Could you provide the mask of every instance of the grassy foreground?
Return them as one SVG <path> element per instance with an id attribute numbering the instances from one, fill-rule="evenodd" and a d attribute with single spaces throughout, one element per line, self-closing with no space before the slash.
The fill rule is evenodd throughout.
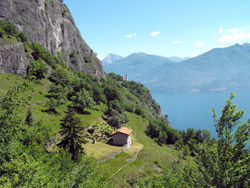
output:
<path id="1" fill-rule="evenodd" d="M 149 175 L 158 173 L 165 168 L 168 168 L 171 162 L 178 157 L 178 152 L 165 146 L 160 146 L 147 136 L 145 132 L 148 125 L 148 121 L 133 113 L 126 112 L 129 118 L 128 127 L 132 128 L 132 145 L 130 149 L 117 155 L 115 158 L 99 164 L 103 174 L 107 174 L 110 182 L 118 187 L 124 186 L 128 187 L 132 185 L 136 177 Z M 61 106 L 57 109 L 58 113 L 57 115 L 46 113 L 46 103 L 48 99 L 46 96 L 48 92 L 51 83 L 47 78 L 38 83 L 32 84 L 32 89 L 21 95 L 26 96 L 30 96 L 30 100 L 20 107 L 19 113 L 24 119 L 30 104 L 32 107 L 35 120 L 41 120 L 45 123 L 50 126 L 54 135 L 57 135 L 60 129 L 60 125 L 61 121 L 65 115 L 65 112 L 67 108 L 67 104 Z M 87 154 L 92 155 L 97 161 L 102 160 L 119 152 L 123 147 L 110 146 L 100 141 L 93 145 L 90 140 L 84 147 Z M 80 114 L 79 116 L 81 119 L 84 127 L 88 127 L 92 123 L 96 121 L 101 121 L 105 110 L 105 105 L 98 105 L 92 110 L 87 110 L 89 114 Z M 23 80 L 22 78 L 16 75 L 0 73 L 0 93 L 3 94 L 10 88 L 15 86 Z"/>

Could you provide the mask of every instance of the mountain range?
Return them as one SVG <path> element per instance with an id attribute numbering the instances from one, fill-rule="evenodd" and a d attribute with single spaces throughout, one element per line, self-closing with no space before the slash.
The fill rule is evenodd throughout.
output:
<path id="1" fill-rule="evenodd" d="M 140 52 L 141 53 L 134 53 L 124 58 L 121 58 L 115 61 L 112 61 L 112 63 L 106 63 L 109 56 L 106 56 L 103 60 L 103 66 L 106 72 L 108 73 L 113 72 L 122 75 L 128 74 L 131 79 L 135 81 L 137 77 L 145 74 L 152 69 L 156 68 L 157 67 L 166 63 L 174 64 L 176 62 L 174 62 L 169 59 L 165 57 L 160 56 L 150 55 Z"/>
<path id="2" fill-rule="evenodd" d="M 152 90 L 152 92 L 159 93 L 185 92 L 206 91 L 213 91 L 234 89 L 250 87 L 250 44 L 246 43 L 242 45 L 237 44 L 226 48 L 215 48 L 201 55 L 177 63 L 161 56 L 156 56 L 140 53 L 136 53 L 107 65 L 103 65 L 106 72 L 114 72 L 118 74 L 128 74 L 129 79 L 132 80 L 138 81 L 144 84 Z"/>

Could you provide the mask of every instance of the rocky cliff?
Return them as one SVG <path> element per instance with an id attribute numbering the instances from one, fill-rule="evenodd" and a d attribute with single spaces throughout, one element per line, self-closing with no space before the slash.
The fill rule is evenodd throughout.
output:
<path id="1" fill-rule="evenodd" d="M 28 60 L 25 51 L 25 49 L 22 43 L 19 43 L 15 41 L 7 42 L 0 39 L 0 72 L 5 72 L 9 73 L 16 74 L 23 76 L 26 74 L 26 68 L 28 64 Z"/>
<path id="2" fill-rule="evenodd" d="M 0 19 L 13 23 L 17 27 L 19 31 L 23 31 L 28 34 L 30 42 L 34 41 L 40 44 L 55 55 L 60 51 L 64 55 L 68 65 L 74 70 L 89 74 L 95 75 L 102 78 L 105 74 L 101 63 L 91 49 L 82 38 L 80 33 L 76 26 L 71 14 L 65 4 L 63 4 L 62 0 L 0 0 Z M 18 68 L 15 60 L 11 66 L 15 66 L 15 70 L 22 70 L 22 63 Z M 10 66 L 11 58 L 7 65 L 3 66 Z M 2 53 L 5 53 L 2 48 Z"/>

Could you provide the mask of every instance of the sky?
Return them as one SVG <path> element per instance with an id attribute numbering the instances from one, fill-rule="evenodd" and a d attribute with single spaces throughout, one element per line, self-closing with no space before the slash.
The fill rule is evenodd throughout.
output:
<path id="1" fill-rule="evenodd" d="M 186 57 L 193 57 L 215 48 L 225 47 L 237 44 L 250 43 L 250 0 L 64 0 L 64 3 L 68 6 L 77 25 L 84 39 L 93 50 L 101 58 L 110 53 L 120 55 L 124 57 L 137 52 L 143 52 L 148 54 L 159 55 L 167 57 L 173 56 Z"/>

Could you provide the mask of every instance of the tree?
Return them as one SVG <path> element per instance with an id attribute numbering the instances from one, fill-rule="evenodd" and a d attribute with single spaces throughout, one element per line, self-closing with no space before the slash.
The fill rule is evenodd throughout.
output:
<path id="1" fill-rule="evenodd" d="M 38 59 L 37 61 L 31 61 L 29 66 L 28 69 L 28 78 L 33 79 L 39 80 L 40 79 L 44 79 L 46 74 L 47 74 L 48 70 L 46 64 L 42 59 Z"/>
<path id="2" fill-rule="evenodd" d="M 244 116 L 244 110 L 237 110 L 237 105 L 232 103 L 232 99 L 236 96 L 233 93 L 227 101 L 225 106 L 222 111 L 222 114 L 219 119 L 215 110 L 213 108 L 213 116 L 218 138 L 218 142 L 214 145 L 209 147 L 208 145 L 201 146 L 201 151 L 198 156 L 198 160 L 200 164 L 200 170 L 209 186 L 215 186 L 224 188 L 229 187 L 250 187 L 250 167 L 249 169 L 250 161 L 250 155 L 247 150 L 246 145 L 250 137 L 250 119 L 243 123 L 242 124 L 240 119 Z"/>
<path id="3" fill-rule="evenodd" d="M 66 87 L 64 87 L 61 85 L 52 84 L 50 87 L 49 92 L 48 90 L 49 95 L 47 95 L 51 98 L 52 98 L 56 99 L 60 101 L 60 104 L 62 104 L 66 102 L 67 100 L 66 96 L 67 94 L 68 88 Z"/>
<path id="4" fill-rule="evenodd" d="M 76 114 L 73 108 L 69 107 L 67 113 L 65 117 L 62 121 L 61 125 L 61 129 L 60 133 L 63 137 L 62 141 L 57 145 L 67 150 L 72 154 L 72 158 L 75 162 L 78 161 L 79 161 L 81 154 L 85 153 L 81 145 L 87 143 L 87 141 L 85 140 L 82 132 L 83 130 L 82 124 L 79 117 L 76 117 Z"/>
<path id="5" fill-rule="evenodd" d="M 95 102 L 94 102 L 92 97 L 91 97 L 89 92 L 84 89 L 81 89 L 80 92 L 77 93 L 76 96 L 73 96 L 72 99 L 75 107 L 79 110 L 83 112 L 84 112 L 85 107 L 86 108 L 90 109 L 91 108 L 95 105 Z"/>
<path id="6" fill-rule="evenodd" d="M 56 107 L 57 107 L 61 104 L 59 100 L 52 98 L 51 98 L 47 101 L 46 105 L 48 108 L 47 112 L 51 112 L 55 114 L 58 114 L 57 110 L 56 112 Z"/>
<path id="7" fill-rule="evenodd" d="M 32 108 L 30 107 L 28 110 L 26 118 L 26 122 L 29 126 L 33 126 L 34 121 Z"/>

